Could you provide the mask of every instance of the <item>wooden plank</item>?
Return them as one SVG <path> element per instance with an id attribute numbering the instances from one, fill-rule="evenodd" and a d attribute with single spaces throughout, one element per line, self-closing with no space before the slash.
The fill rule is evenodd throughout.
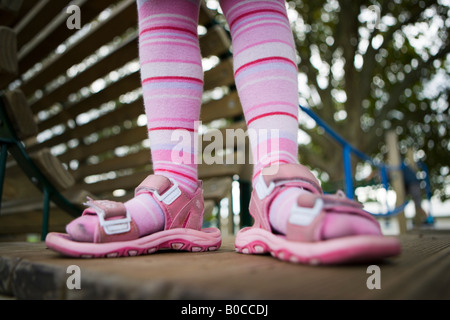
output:
<path id="1" fill-rule="evenodd" d="M 239 164 L 237 160 L 240 153 L 239 151 L 235 152 L 233 157 L 234 159 L 233 163 L 229 163 L 217 164 L 216 163 L 210 164 L 203 162 L 198 165 L 199 175 L 200 179 L 206 179 L 216 177 L 222 177 L 227 176 L 229 177 L 235 175 L 240 175 L 244 169 L 246 165 Z"/>
<path id="2" fill-rule="evenodd" d="M 207 7 L 203 0 L 200 5 L 199 20 L 199 24 L 205 26 L 209 26 L 214 18 L 215 16 L 215 12 Z"/>
<path id="3" fill-rule="evenodd" d="M 233 60 L 231 57 L 221 61 L 216 67 L 209 70 L 204 73 L 204 90 L 210 90 L 220 86 L 230 86 L 234 83 Z"/>
<path id="4" fill-rule="evenodd" d="M 4 86 L 9 80 L 10 76 L 16 75 L 18 71 L 17 56 L 17 41 L 15 32 L 11 29 L 6 27 L 0 26 L 0 85 Z M 9 76 L 6 78 L 2 79 L 3 76 Z"/>
<path id="5" fill-rule="evenodd" d="M 62 143 L 66 143 L 70 140 L 75 139 L 81 139 L 93 133 L 103 131 L 104 129 L 119 125 L 123 127 L 123 123 L 127 120 L 135 120 L 141 113 L 143 108 L 141 100 L 138 100 L 130 104 L 124 105 L 119 108 L 85 124 L 74 128 L 66 128 L 65 132 L 30 148 L 28 150 L 33 150 L 44 147 L 51 147 Z"/>
<path id="6" fill-rule="evenodd" d="M 20 0 L 15 1 L 5 0 L 1 0 L 0 3 L 0 25 L 2 25 L 12 27 L 15 23 L 22 12 L 25 12 L 26 9 L 29 9 L 28 4 L 25 9 L 25 11 L 23 7 L 25 7 L 22 2 L 25 2 L 29 4 L 31 0 L 26 1 Z"/>
<path id="7" fill-rule="evenodd" d="M 100 47 L 111 42 L 114 38 L 123 34 L 129 27 L 136 27 L 137 15 L 135 0 L 127 0 L 122 3 L 112 12 L 110 17 L 95 26 L 84 36 L 68 48 L 61 54 L 57 56 L 49 62 L 38 72 L 30 79 L 21 86 L 21 89 L 28 95 L 35 91 L 61 74 L 65 73 L 72 65 L 79 63 L 88 56 L 93 54 Z"/>
<path id="8" fill-rule="evenodd" d="M 94 194 L 98 194 L 102 193 L 111 192 L 117 189 L 121 189 L 130 190 L 136 188 L 138 184 L 144 180 L 151 172 L 149 168 L 149 170 L 143 171 L 113 179 L 104 180 L 96 183 L 89 184 L 85 183 L 79 183 L 76 188 L 85 190 Z"/>
<path id="9" fill-rule="evenodd" d="M 135 72 L 111 85 L 99 92 L 75 104 L 63 109 L 62 112 L 44 121 L 39 123 L 39 130 L 43 131 L 61 123 L 65 123 L 70 119 L 75 119 L 77 115 L 86 112 L 111 100 L 116 97 L 140 87 L 140 76 L 139 72 Z M 232 91 L 230 94 L 219 100 L 212 100 L 202 106 L 200 119 L 204 124 L 217 119 L 224 118 L 232 118 L 242 115 L 242 108 L 236 91 Z M 143 102 L 141 107 L 143 111 Z"/>
<path id="10" fill-rule="evenodd" d="M 217 119 L 224 118 L 232 118 L 237 117 L 244 114 L 241 106 L 237 91 L 233 90 L 229 94 L 218 100 L 212 100 L 202 105 L 200 119 L 204 123 L 212 121 Z"/>
<path id="11" fill-rule="evenodd" d="M 64 190 L 74 185 L 75 181 L 73 177 L 62 164 L 57 157 L 52 155 L 49 149 L 44 148 L 31 155 L 31 157 L 39 169 L 46 178 L 59 190 Z"/>
<path id="12" fill-rule="evenodd" d="M 32 110 L 36 113 L 47 108 L 51 107 L 54 103 L 67 100 L 67 97 L 72 93 L 78 92 L 82 88 L 91 84 L 96 80 L 104 77 L 109 73 L 123 66 L 127 63 L 137 58 L 137 40 L 136 35 L 119 46 L 116 50 L 100 60 L 95 64 L 77 76 L 66 81 L 66 82 L 31 105 Z"/>
<path id="13" fill-rule="evenodd" d="M 212 200 L 217 203 L 222 199 L 226 197 L 231 190 L 232 185 L 232 181 L 233 181 L 231 177 L 221 177 L 223 178 L 213 177 L 215 178 L 208 179 L 203 182 L 203 186 L 204 194 L 205 198 Z"/>
<path id="14" fill-rule="evenodd" d="M 245 299 L 258 300 L 316 300 L 343 299 L 347 300 L 376 299 L 391 300 L 428 299 L 449 300 L 450 296 L 448 288 L 450 261 L 450 235 L 448 231 L 442 232 L 404 235 L 400 237 L 404 250 L 401 256 L 380 261 L 349 265 L 313 267 L 282 262 L 268 255 L 247 255 L 234 253 L 234 237 L 224 237 L 222 247 L 217 251 L 200 253 L 166 252 L 145 256 L 114 259 L 69 259 L 47 249 L 44 244 L 6 243 L 0 245 L 0 262 L 3 267 L 2 291 L 21 299 L 59 298 L 64 299 L 178 299 L 195 300 L 206 299 L 241 300 Z M 67 277 L 67 267 L 74 264 L 82 269 L 82 290 L 69 290 L 66 285 Z M 379 266 L 381 274 L 381 289 L 367 289 L 368 267 L 371 263 Z M 275 311 L 270 301 L 265 301 L 269 306 L 269 315 Z M 174 314 L 181 312 L 175 309 Z M 293 307 L 299 307 L 294 302 Z"/>
<path id="15" fill-rule="evenodd" d="M 65 8 L 70 1 L 60 1 L 42 0 L 37 2 L 35 6 L 25 15 L 21 18 L 17 25 L 14 28 L 18 35 L 18 47 L 19 49 L 25 44 L 34 38 L 37 34 L 43 30 L 45 26 L 49 23 L 49 17 L 53 17 L 62 12 L 63 8 Z"/>
<path id="16" fill-rule="evenodd" d="M 21 74 L 27 71 L 37 63 L 41 61 L 45 58 L 69 37 L 73 35 L 77 30 L 71 30 L 65 26 L 68 15 L 65 13 L 56 17 L 58 20 L 52 27 L 47 30 L 43 31 L 39 34 L 39 38 L 34 39 L 21 49 L 19 63 L 19 71 Z M 79 1 L 73 4 L 79 4 L 81 12 L 81 25 L 83 26 L 89 22 L 109 6 L 114 4 L 117 1 L 105 0 L 98 0 L 94 1 Z M 60 0 L 52 0 L 56 2 Z"/>
<path id="17" fill-rule="evenodd" d="M 146 139 L 148 132 L 146 127 L 138 127 L 128 130 L 124 131 L 123 134 L 115 135 L 98 141 L 89 145 L 85 146 L 79 146 L 76 148 L 70 149 L 59 157 L 62 162 L 65 163 L 75 159 L 82 161 L 83 160 L 90 156 L 100 154 L 106 151 L 122 146 L 130 145 L 141 142 Z"/>
<path id="18" fill-rule="evenodd" d="M 76 180 L 79 181 L 90 175 L 99 174 L 108 172 L 121 170 L 129 168 L 138 167 L 151 163 L 150 150 L 146 149 L 123 157 L 112 157 L 95 164 L 81 164 L 73 174 Z M 221 129 L 223 136 L 226 137 L 225 130 L 230 129 L 245 129 L 245 122 L 239 122 L 241 123 L 236 123 L 226 128 Z M 238 141 L 238 143 L 232 146 L 235 150 L 243 149 L 243 145 L 238 144 L 242 141 Z M 223 139 L 222 149 L 228 148 L 226 139 Z M 211 142 L 206 142 L 201 144 L 203 151 Z M 248 139 L 245 139 L 244 144 L 248 143 Z M 201 136 L 200 139 L 204 139 Z"/>
<path id="19" fill-rule="evenodd" d="M 59 124 L 63 123 L 67 123 L 68 120 L 74 120 L 78 115 L 86 112 L 92 109 L 97 108 L 104 103 L 115 100 L 122 95 L 126 93 L 134 90 L 140 87 L 140 73 L 137 71 L 126 76 L 111 84 L 99 92 L 91 95 L 89 97 L 68 105 L 59 113 L 39 123 L 39 129 L 43 131 Z"/>
<path id="20" fill-rule="evenodd" d="M 151 163 L 150 150 L 141 150 L 143 151 L 136 152 L 123 157 L 114 157 L 103 161 L 97 164 L 80 166 L 73 174 L 77 181 L 83 180 L 86 176 L 120 170 L 128 168 L 139 167 Z"/>
<path id="21" fill-rule="evenodd" d="M 208 29 L 207 33 L 199 39 L 200 43 L 201 52 L 203 57 L 214 56 L 219 56 L 223 55 L 229 51 L 231 44 L 231 40 L 230 38 L 222 26 L 217 24 Z"/>
<path id="22" fill-rule="evenodd" d="M 14 162 L 8 164 L 5 173 L 5 178 L 3 187 L 2 200 L 2 206 L 8 201 L 16 199 L 25 199 L 29 197 L 38 196 L 40 195 L 40 192 L 20 168 L 20 167 L 15 164 L 15 160 L 11 160 Z"/>
<path id="23" fill-rule="evenodd" d="M 42 216 L 42 199 L 36 199 L 35 205 L 30 209 L 18 207 L 23 210 L 17 211 L 11 214 L 0 215 L 0 235 L 29 234 L 27 233 L 41 234 Z M 51 212 L 49 220 L 49 229 L 60 232 L 65 232 L 65 226 L 74 218 L 55 206 L 51 205 Z"/>
<path id="24" fill-rule="evenodd" d="M 124 176 L 115 178 L 113 179 L 100 181 L 96 183 L 88 184 L 81 182 L 75 188 L 86 190 L 94 194 L 104 193 L 113 191 L 116 189 L 125 189 L 125 190 L 136 187 L 136 181 L 143 181 L 148 174 L 150 174 L 151 167 L 149 164 L 144 172 L 139 172 Z M 244 165 L 234 164 L 199 164 L 199 179 L 204 180 L 215 177 L 229 177 L 240 173 Z"/>
<path id="25" fill-rule="evenodd" d="M 21 91 L 16 89 L 12 91 L 7 91 L 4 96 L 4 103 L 8 116 L 19 139 L 25 139 L 29 137 L 37 134 L 38 130 L 32 114 L 25 97 Z"/>

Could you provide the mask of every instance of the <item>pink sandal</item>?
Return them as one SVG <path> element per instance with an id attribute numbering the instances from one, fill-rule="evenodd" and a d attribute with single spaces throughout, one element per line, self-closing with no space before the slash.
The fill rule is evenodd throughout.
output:
<path id="1" fill-rule="evenodd" d="M 310 171 L 304 166 L 295 164 L 285 164 L 264 168 L 252 194 L 249 210 L 255 221 L 252 227 L 244 228 L 237 234 L 235 244 L 237 252 L 248 254 L 261 254 L 268 253 L 281 260 L 315 265 L 320 264 L 331 264 L 369 261 L 399 255 L 401 248 L 398 239 L 394 237 L 384 237 L 376 219 L 362 209 L 362 205 L 346 198 L 342 191 L 334 195 L 324 195 L 318 181 Z M 271 202 L 282 188 L 290 186 L 300 187 L 312 193 L 299 196 L 296 206 L 292 209 L 288 223 L 286 236 L 273 233 L 270 226 L 268 214 Z M 324 239 L 323 234 L 326 218 L 330 213 L 337 214 L 349 214 L 362 217 L 366 226 L 368 221 L 373 222 L 373 226 L 369 222 L 370 231 L 365 234 L 346 236 L 329 239 Z"/>
<path id="2" fill-rule="evenodd" d="M 197 189 L 192 197 L 188 197 L 175 181 L 159 175 L 150 175 L 136 189 L 135 194 L 150 193 L 160 205 L 164 212 L 165 218 L 165 230 L 139 238 L 138 228 L 122 203 L 107 200 L 95 201 L 90 199 L 87 203 L 90 207 L 82 214 L 98 214 L 99 222 L 94 237 L 94 243 L 80 242 L 72 240 L 68 234 L 56 233 L 49 233 L 46 238 L 46 245 L 51 249 L 68 256 L 87 258 L 133 256 L 145 254 L 150 254 L 162 249 L 170 249 L 196 252 L 217 250 L 221 244 L 221 237 L 220 230 L 216 228 L 209 228 L 201 229 L 203 218 L 204 203 L 202 192 L 202 182 L 200 181 Z"/>

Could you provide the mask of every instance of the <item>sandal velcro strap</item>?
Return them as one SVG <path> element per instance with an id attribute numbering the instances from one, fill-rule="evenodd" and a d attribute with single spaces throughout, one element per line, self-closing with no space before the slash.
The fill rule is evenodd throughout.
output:
<path id="1" fill-rule="evenodd" d="M 131 218 L 124 204 L 117 202 L 106 200 L 94 200 L 88 197 L 88 201 L 85 204 L 94 209 L 98 216 L 100 225 L 104 230 L 107 235 L 111 235 L 125 233 L 131 230 Z"/>
<path id="2" fill-rule="evenodd" d="M 255 186 L 255 190 L 259 198 L 263 199 L 270 195 L 277 186 L 296 186 L 301 187 L 315 194 L 322 194 L 322 190 L 318 181 L 312 173 L 305 166 L 298 164 L 284 164 L 282 165 L 274 165 L 264 168 L 261 173 Z"/>
<path id="3" fill-rule="evenodd" d="M 185 191 L 181 189 L 175 180 L 161 175 L 150 175 L 136 188 L 135 193 L 136 196 L 143 193 L 150 193 L 158 201 L 165 215 L 165 230 L 177 228 L 188 228 L 197 230 L 201 230 L 203 215 L 204 205 L 201 180 L 198 183 L 198 188 L 192 195 L 188 195 Z"/>
<path id="4" fill-rule="evenodd" d="M 172 204 L 182 193 L 179 187 L 177 182 L 173 179 L 167 178 L 163 176 L 157 175 L 149 175 L 135 190 L 135 195 L 138 195 L 142 193 L 153 193 L 154 197 L 159 201 L 167 205 Z"/>
<path id="5" fill-rule="evenodd" d="M 320 232 L 322 223 L 325 216 L 328 213 L 357 215 L 368 219 L 377 224 L 376 220 L 371 215 L 364 211 L 361 203 L 348 199 L 342 191 L 338 191 L 335 195 L 304 194 L 299 197 L 296 204 L 292 209 L 288 222 L 286 235 L 288 240 L 294 241 L 311 242 L 321 240 Z"/>
<path id="6" fill-rule="evenodd" d="M 99 224 L 94 235 L 94 242 L 99 243 L 131 240 L 139 237 L 139 232 L 135 224 L 125 206 L 123 203 L 107 200 L 94 200 L 88 197 L 88 201 L 84 204 L 90 207 L 82 214 L 85 215 L 96 213 L 99 219 Z"/>

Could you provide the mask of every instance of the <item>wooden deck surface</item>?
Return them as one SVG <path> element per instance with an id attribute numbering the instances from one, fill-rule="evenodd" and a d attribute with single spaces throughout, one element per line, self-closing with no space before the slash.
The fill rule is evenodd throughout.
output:
<path id="1" fill-rule="evenodd" d="M 450 230 L 413 231 L 400 237 L 404 252 L 398 257 L 372 263 L 379 266 L 381 289 L 368 289 L 366 282 L 371 274 L 367 273 L 368 264 L 333 266 L 307 266 L 281 262 L 269 256 L 253 256 L 234 253 L 233 237 L 226 237 L 220 250 L 206 253 L 164 252 L 146 256 L 97 260 L 69 259 L 47 249 L 43 243 L 0 243 L 0 295 L 13 296 L 19 299 L 213 299 L 270 299 L 450 299 Z M 66 283 L 70 274 L 66 269 L 71 265 L 78 265 L 81 271 L 81 290 L 68 290 Z"/>

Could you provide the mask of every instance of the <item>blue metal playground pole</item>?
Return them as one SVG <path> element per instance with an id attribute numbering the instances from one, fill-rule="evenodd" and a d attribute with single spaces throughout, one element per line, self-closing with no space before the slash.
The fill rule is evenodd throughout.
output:
<path id="1" fill-rule="evenodd" d="M 354 195 L 353 180 L 351 162 L 351 148 L 348 144 L 344 144 L 346 145 L 343 145 L 343 161 L 344 165 L 345 181 L 345 189 L 347 198 L 352 199 L 354 199 Z"/>

